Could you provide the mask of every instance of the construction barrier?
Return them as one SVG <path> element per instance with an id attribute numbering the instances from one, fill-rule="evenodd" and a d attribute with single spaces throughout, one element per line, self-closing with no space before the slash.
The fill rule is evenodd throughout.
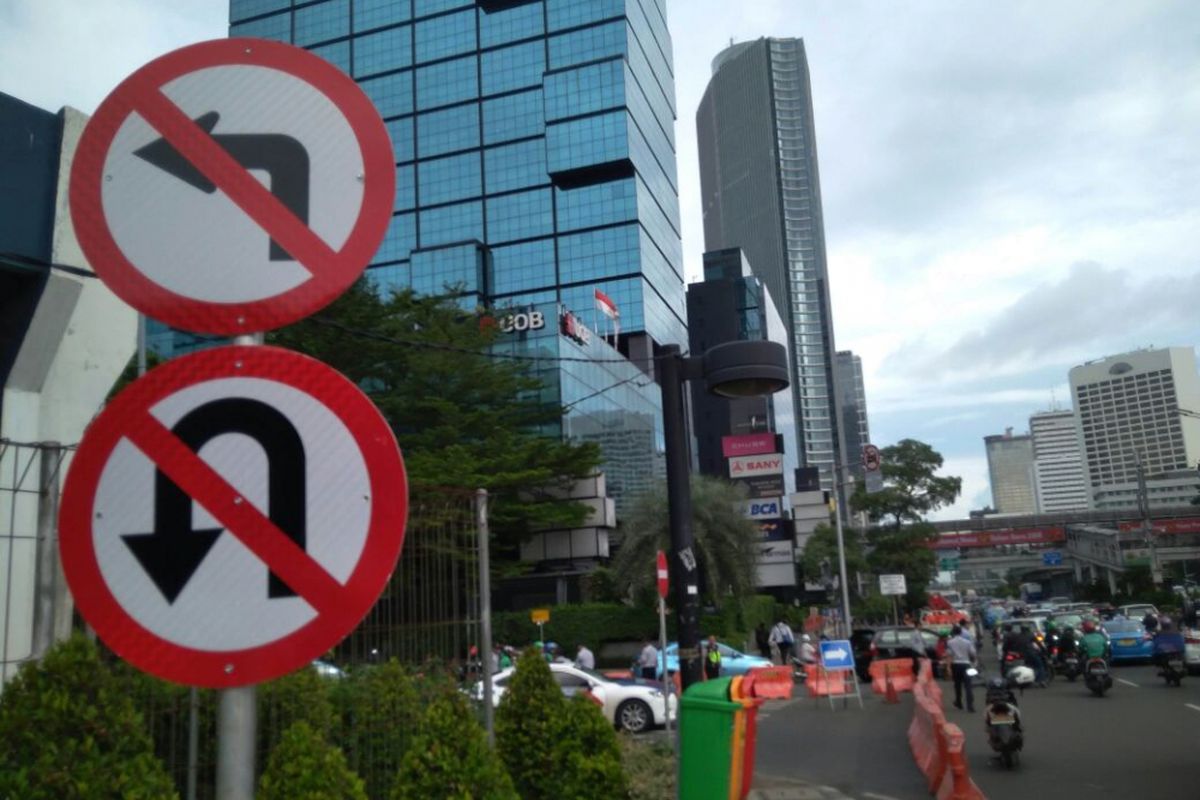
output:
<path id="1" fill-rule="evenodd" d="M 794 683 L 792 669 L 786 666 L 754 667 L 746 672 L 742 686 L 742 692 L 744 696 L 762 699 L 791 699 Z"/>
<path id="2" fill-rule="evenodd" d="M 810 665 L 807 670 L 806 685 L 809 697 L 815 698 L 820 697 L 844 696 L 854 694 L 854 689 L 851 684 L 852 676 L 848 670 L 830 671 L 819 665 Z"/>
<path id="3" fill-rule="evenodd" d="M 895 692 L 905 692 L 912 691 L 915 681 L 912 662 L 912 658 L 898 658 L 896 659 L 877 659 L 872 661 L 869 667 L 869 673 L 872 679 L 872 691 L 876 694 L 887 694 L 887 685 L 890 680 Z"/>
<path id="4" fill-rule="evenodd" d="M 943 725 L 946 756 L 946 774 L 936 795 L 937 800 L 985 800 L 984 795 L 976 784 L 970 779 L 963 750 L 965 737 L 960 728 L 952 723 Z"/>
<path id="5" fill-rule="evenodd" d="M 923 663 L 918 671 L 918 678 L 913 687 L 914 707 L 913 718 L 908 729 L 908 740 L 916 765 L 926 777 L 929 790 L 938 800 L 986 800 L 983 794 L 970 778 L 963 748 L 965 737 L 960 727 L 946 722 L 943 711 L 941 690 Z"/>

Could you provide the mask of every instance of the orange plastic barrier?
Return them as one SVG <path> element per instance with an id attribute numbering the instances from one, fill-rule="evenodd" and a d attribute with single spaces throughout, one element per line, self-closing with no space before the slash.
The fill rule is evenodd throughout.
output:
<path id="1" fill-rule="evenodd" d="M 807 670 L 806 686 L 810 697 L 838 696 L 853 694 L 849 679 L 849 672 L 845 670 L 829 671 L 818 665 L 814 665 Z"/>
<path id="2" fill-rule="evenodd" d="M 872 678 L 872 691 L 877 694 L 887 694 L 887 682 L 890 680 L 896 692 L 912 691 L 915 682 L 912 666 L 912 658 L 899 658 L 897 659 L 876 659 L 870 663 L 869 672 Z"/>
<path id="3" fill-rule="evenodd" d="M 794 683 L 791 667 L 784 666 L 774 666 L 753 668 L 747 671 L 742 686 L 742 690 L 746 696 L 765 699 L 791 699 Z"/>
<path id="4" fill-rule="evenodd" d="M 986 800 L 978 786 L 970 779 L 963 751 L 965 737 L 960 728 L 953 724 L 943 724 L 943 739 L 945 748 L 946 772 L 936 795 L 937 800 Z"/>
<path id="5" fill-rule="evenodd" d="M 908 732 L 908 738 L 915 763 L 925 776 L 930 791 L 935 792 L 943 781 L 946 766 L 941 728 L 946 722 L 940 705 L 933 702 L 925 690 L 925 684 L 918 684 L 918 688 L 914 692 L 914 716 Z"/>

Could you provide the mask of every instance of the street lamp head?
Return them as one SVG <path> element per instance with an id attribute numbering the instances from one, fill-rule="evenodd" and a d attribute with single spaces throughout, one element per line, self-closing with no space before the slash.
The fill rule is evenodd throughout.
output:
<path id="1" fill-rule="evenodd" d="M 735 341 L 716 345 L 703 354 L 703 373 L 710 392 L 724 397 L 733 398 L 769 395 L 787 388 L 789 382 L 786 350 L 779 342 L 761 341 Z"/>

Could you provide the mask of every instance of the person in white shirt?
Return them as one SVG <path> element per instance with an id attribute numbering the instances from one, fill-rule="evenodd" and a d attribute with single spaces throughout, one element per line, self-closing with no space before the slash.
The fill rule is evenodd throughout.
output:
<path id="1" fill-rule="evenodd" d="M 649 639 L 647 639 L 641 652 L 638 660 L 638 664 L 641 671 L 641 677 L 648 680 L 656 680 L 658 661 L 658 650 Z"/>
<path id="2" fill-rule="evenodd" d="M 954 626 L 946 646 L 952 660 L 952 671 L 955 694 L 954 707 L 962 709 L 962 694 L 965 685 L 967 712 L 974 712 L 973 689 L 970 676 L 966 672 L 976 662 L 977 654 L 971 639 L 963 635 L 963 630 L 958 626 Z"/>
<path id="3" fill-rule="evenodd" d="M 800 660 L 805 664 L 817 664 L 817 652 L 815 647 L 809 634 L 802 634 L 799 655 Z"/>
<path id="4" fill-rule="evenodd" d="M 595 662 L 594 655 L 590 649 L 584 644 L 580 642 L 575 662 L 576 666 L 582 669 L 595 670 Z"/>
<path id="5" fill-rule="evenodd" d="M 778 648 L 780 655 L 780 663 L 784 665 L 789 663 L 795 639 L 793 632 L 789 625 L 781 617 L 771 630 L 769 637 L 769 642 Z"/>

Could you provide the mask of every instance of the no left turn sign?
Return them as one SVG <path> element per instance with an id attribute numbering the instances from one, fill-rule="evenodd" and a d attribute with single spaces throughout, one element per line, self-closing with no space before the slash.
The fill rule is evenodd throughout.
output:
<path id="1" fill-rule="evenodd" d="M 199 332 L 233 335 L 270 329 L 298 320 L 331 302 L 360 275 L 374 255 L 390 223 L 395 191 L 394 157 L 387 131 L 372 103 L 352 79 L 321 58 L 289 44 L 243 38 L 211 41 L 179 49 L 147 64 L 121 83 L 101 104 L 83 132 L 71 171 L 70 206 L 79 242 L 96 273 L 117 294 L 144 314 L 176 327 Z"/>
<path id="2" fill-rule="evenodd" d="M 402 547 L 407 509 L 407 485 L 401 454 L 388 424 L 354 383 L 314 359 L 277 348 L 233 346 L 185 356 L 162 365 L 121 392 L 87 429 L 67 478 L 60 520 L 60 550 L 65 573 L 80 612 L 112 650 L 143 670 L 179 683 L 218 688 L 261 682 L 299 668 L 337 644 L 367 613 L 388 581 Z"/>

